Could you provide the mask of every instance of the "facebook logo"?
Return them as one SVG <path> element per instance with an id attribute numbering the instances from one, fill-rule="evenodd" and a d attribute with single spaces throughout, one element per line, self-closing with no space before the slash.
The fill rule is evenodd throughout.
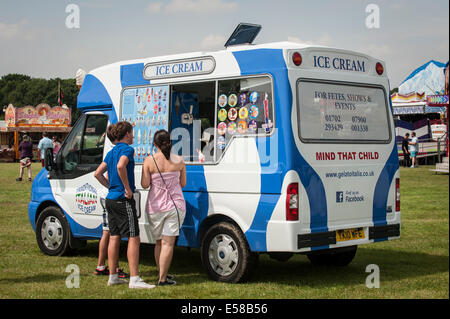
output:
<path id="1" fill-rule="evenodd" d="M 343 191 L 340 191 L 336 192 L 336 202 L 339 203 L 343 202 Z"/>

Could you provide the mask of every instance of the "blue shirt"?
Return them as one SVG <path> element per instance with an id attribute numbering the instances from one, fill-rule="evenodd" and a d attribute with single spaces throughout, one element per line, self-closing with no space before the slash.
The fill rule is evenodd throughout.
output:
<path id="1" fill-rule="evenodd" d="M 108 152 L 104 160 L 107 165 L 107 169 L 109 182 L 109 190 L 108 194 L 106 198 L 109 199 L 116 200 L 125 198 L 125 188 L 119 176 L 117 167 L 119 160 L 122 156 L 128 156 L 129 161 L 126 167 L 129 185 L 132 191 L 135 192 L 135 181 L 134 170 L 135 166 L 134 155 L 134 149 L 126 143 L 117 143 L 112 150 Z"/>

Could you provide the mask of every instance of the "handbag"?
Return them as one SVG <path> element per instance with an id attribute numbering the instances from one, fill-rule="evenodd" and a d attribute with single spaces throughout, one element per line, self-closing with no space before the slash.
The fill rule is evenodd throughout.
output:
<path id="1" fill-rule="evenodd" d="M 178 208 L 171 194 L 163 177 L 160 171 L 155 159 L 153 155 L 151 155 L 154 161 L 156 167 L 158 171 L 161 178 L 162 179 L 167 191 L 174 205 L 177 212 L 177 216 L 179 228 L 179 232 L 181 229 L 179 214 Z"/>

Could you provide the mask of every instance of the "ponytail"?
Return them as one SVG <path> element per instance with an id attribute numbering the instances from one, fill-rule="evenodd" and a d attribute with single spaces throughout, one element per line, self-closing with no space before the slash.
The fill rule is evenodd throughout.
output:
<path id="1" fill-rule="evenodd" d="M 154 143 L 161 151 L 167 160 L 171 159 L 170 158 L 171 148 L 172 144 L 171 146 L 170 134 L 165 130 L 160 130 L 155 133 L 154 138 Z"/>

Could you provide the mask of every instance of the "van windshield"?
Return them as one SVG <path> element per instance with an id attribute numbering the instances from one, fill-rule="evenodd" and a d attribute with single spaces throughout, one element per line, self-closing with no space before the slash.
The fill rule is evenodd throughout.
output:
<path id="1" fill-rule="evenodd" d="M 306 80 L 299 80 L 297 84 L 298 130 L 300 139 L 304 142 L 311 142 L 362 143 L 366 142 L 373 143 L 389 143 L 391 136 L 386 95 L 383 87 L 362 84 L 342 83 Z"/>

